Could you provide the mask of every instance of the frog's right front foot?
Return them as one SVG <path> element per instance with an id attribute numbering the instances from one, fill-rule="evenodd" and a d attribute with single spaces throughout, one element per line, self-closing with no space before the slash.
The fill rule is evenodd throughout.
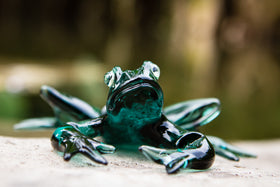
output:
<path id="1" fill-rule="evenodd" d="M 175 143 L 176 149 L 165 149 L 148 146 L 142 145 L 144 146 L 139 147 L 139 151 L 140 151 L 149 159 L 159 164 L 165 165 L 168 174 L 172 174 L 177 172 L 181 169 L 199 169 L 197 170 L 208 169 L 213 164 L 215 157 L 215 152 L 212 146 L 208 140 L 203 134 L 196 132 L 187 132 L 180 137 Z"/>
<path id="2" fill-rule="evenodd" d="M 110 153 L 114 153 L 115 149 L 115 147 L 111 145 L 105 144 L 103 143 L 88 137 L 84 135 L 77 130 L 75 129 L 71 126 L 67 126 L 63 127 L 57 128 L 53 135 L 51 139 L 52 145 L 56 150 L 64 152 L 64 156 L 63 157 L 65 161 L 69 161 L 72 157 L 78 153 L 80 153 L 87 157 L 93 161 L 102 164 L 107 165 L 107 160 L 100 154 Z"/>

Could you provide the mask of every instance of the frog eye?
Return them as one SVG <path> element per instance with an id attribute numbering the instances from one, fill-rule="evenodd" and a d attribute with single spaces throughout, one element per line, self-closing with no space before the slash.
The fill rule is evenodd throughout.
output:
<path id="1" fill-rule="evenodd" d="M 158 80 L 160 76 L 160 70 L 158 66 L 154 64 L 153 63 L 150 70 L 154 77 Z"/>
<path id="2" fill-rule="evenodd" d="M 112 71 L 108 72 L 107 72 L 104 77 L 104 81 L 105 83 L 109 88 L 114 87 L 115 81 L 115 73 Z"/>
<path id="3" fill-rule="evenodd" d="M 160 76 L 160 70 L 158 66 L 150 61 L 144 61 L 144 62 L 141 68 L 143 68 L 143 69 L 145 76 L 148 76 L 154 79 L 158 80 Z"/>

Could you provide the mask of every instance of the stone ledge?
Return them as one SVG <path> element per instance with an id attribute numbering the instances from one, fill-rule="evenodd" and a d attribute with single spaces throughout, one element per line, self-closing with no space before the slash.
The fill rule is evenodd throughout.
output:
<path id="1" fill-rule="evenodd" d="M 235 145 L 257 154 L 259 158 L 255 159 L 242 158 L 240 162 L 235 162 L 229 161 L 216 156 L 216 160 L 212 168 L 206 171 L 190 171 L 186 170 L 174 175 L 167 175 L 164 167 L 147 160 L 141 154 L 118 152 L 115 154 L 105 156 L 109 162 L 108 166 L 100 166 L 81 156 L 77 156 L 69 162 L 64 162 L 60 155 L 53 151 L 48 138 L 16 138 L 0 136 L 0 172 L 1 186 L 76 186 L 126 186 L 130 184 L 134 186 L 191 186 L 239 186 L 280 186 L 280 140 L 245 142 L 234 142 Z"/>

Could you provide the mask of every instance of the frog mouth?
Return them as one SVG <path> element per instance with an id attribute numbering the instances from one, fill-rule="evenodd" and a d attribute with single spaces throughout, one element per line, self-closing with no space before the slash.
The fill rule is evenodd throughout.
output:
<path id="1" fill-rule="evenodd" d="M 163 97 L 162 90 L 158 83 L 155 81 L 147 79 L 136 79 L 126 83 L 126 85 L 121 87 L 113 92 L 112 92 L 108 98 L 107 107 L 107 111 L 110 113 L 115 114 L 115 115 L 119 113 L 121 109 L 125 108 L 128 109 L 135 110 L 136 114 L 138 112 L 146 113 L 147 111 L 151 112 L 151 115 L 155 115 L 152 111 L 158 113 L 158 111 L 152 109 L 155 108 L 160 108 L 160 112 L 163 104 Z"/>

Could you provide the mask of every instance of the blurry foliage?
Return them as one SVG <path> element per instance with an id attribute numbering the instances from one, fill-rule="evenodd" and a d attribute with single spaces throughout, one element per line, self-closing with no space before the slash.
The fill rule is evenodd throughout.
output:
<path id="1" fill-rule="evenodd" d="M 137 67 L 145 60 L 150 60 L 158 64 L 161 68 L 162 75 L 160 81 L 164 91 L 166 105 L 193 98 L 202 97 L 219 97 L 222 102 L 222 115 L 210 125 L 202 130 L 230 139 L 239 138 L 269 138 L 280 137 L 280 84 L 280 1 L 276 0 L 259 1 L 255 0 L 176 0 L 172 1 L 162 0 L 105 0 L 101 1 L 93 0 L 40 0 L 36 1 L 28 0 L 14 0 L 8 1 L 0 0 L 0 84 L 1 93 L 0 98 L 1 105 L 0 112 L 1 118 L 49 115 L 51 111 L 41 109 L 47 106 L 41 102 L 35 102 L 40 84 L 50 84 L 60 88 L 66 92 L 76 95 L 100 107 L 106 102 L 105 86 L 102 82 L 103 74 L 117 64 L 124 69 Z M 6 92 L 14 86 L 23 86 L 14 90 L 27 95 L 10 95 Z M 17 74 L 13 69 L 25 71 Z M 25 59 L 29 59 L 27 66 Z"/>
<path id="2" fill-rule="evenodd" d="M 1 105 L 0 110 L 0 118 L 11 118 L 20 117 L 17 119 L 19 119 L 25 116 L 28 110 L 28 104 L 25 99 L 21 96 L 4 92 L 0 93 L 0 101 Z"/>

